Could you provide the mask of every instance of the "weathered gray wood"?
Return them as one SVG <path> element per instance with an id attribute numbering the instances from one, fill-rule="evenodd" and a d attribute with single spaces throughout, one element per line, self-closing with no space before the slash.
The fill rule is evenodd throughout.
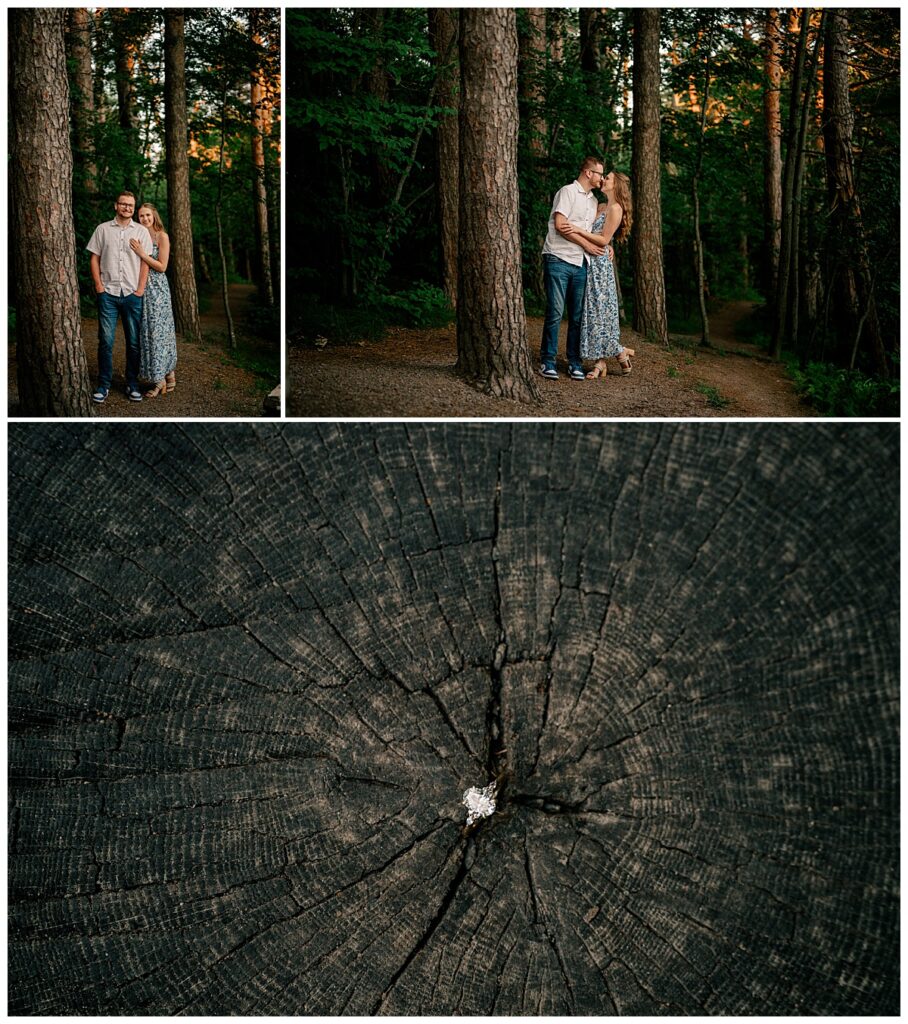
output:
<path id="1" fill-rule="evenodd" d="M 10 833 L 9 1012 L 23 1014 L 897 1014 L 898 428 L 882 424 L 814 425 L 201 425 L 167 426 L 10 425 Z M 500 811 L 465 834 L 462 790 L 489 781 L 489 767 L 501 773 Z"/>

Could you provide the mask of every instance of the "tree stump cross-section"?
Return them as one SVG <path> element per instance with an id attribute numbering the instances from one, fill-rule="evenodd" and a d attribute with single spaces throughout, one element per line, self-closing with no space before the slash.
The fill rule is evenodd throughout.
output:
<path id="1" fill-rule="evenodd" d="M 898 1012 L 898 428 L 886 424 L 309 424 L 118 426 L 39 424 L 9 426 L 9 1012 L 16 1014 L 524 1014 L 889 1014 Z M 466 827 L 465 789 L 497 783 L 495 813 Z"/>

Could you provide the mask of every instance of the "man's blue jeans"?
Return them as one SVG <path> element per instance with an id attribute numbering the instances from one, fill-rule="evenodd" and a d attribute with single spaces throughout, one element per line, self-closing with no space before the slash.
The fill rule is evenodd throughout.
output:
<path id="1" fill-rule="evenodd" d="M 541 349 L 541 363 L 554 365 L 556 360 L 560 325 L 566 304 L 568 313 L 567 358 L 570 367 L 583 365 L 580 353 L 580 332 L 587 273 L 586 261 L 578 267 L 550 254 L 543 254 L 544 281 L 546 293 L 546 310 Z"/>
<path id="2" fill-rule="evenodd" d="M 113 370 L 113 352 L 116 327 L 118 316 L 122 318 L 126 343 L 126 377 L 127 385 L 137 386 L 140 366 L 140 354 L 139 341 L 143 299 L 135 294 L 115 296 L 105 292 L 97 295 L 99 322 L 98 362 L 99 372 L 99 386 L 110 389 Z"/>

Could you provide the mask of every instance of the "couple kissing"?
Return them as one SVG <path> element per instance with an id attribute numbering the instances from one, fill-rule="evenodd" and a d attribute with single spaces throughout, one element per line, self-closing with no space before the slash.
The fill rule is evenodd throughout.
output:
<path id="1" fill-rule="evenodd" d="M 542 250 L 546 308 L 541 350 L 541 376 L 557 380 L 556 360 L 560 325 L 566 306 L 568 314 L 567 350 L 568 374 L 572 380 L 596 379 L 606 375 L 608 357 L 616 357 L 623 375 L 630 374 L 633 351 L 621 345 L 613 243 L 623 241 L 629 235 L 632 222 L 632 204 L 628 177 L 613 170 L 605 175 L 603 162 L 595 156 L 587 156 L 582 163 L 576 180 L 556 193 L 549 218 L 546 239 Z M 592 192 L 598 188 L 606 197 L 601 203 Z M 589 372 L 584 372 L 584 361 L 595 361 Z"/>

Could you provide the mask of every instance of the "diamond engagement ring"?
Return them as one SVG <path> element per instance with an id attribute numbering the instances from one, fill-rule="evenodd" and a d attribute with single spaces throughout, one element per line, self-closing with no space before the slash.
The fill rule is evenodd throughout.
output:
<path id="1" fill-rule="evenodd" d="M 471 787 L 464 792 L 462 801 L 468 812 L 466 824 L 468 827 L 478 820 L 492 815 L 496 809 L 495 796 L 498 784 L 494 781 L 484 788 Z"/>

